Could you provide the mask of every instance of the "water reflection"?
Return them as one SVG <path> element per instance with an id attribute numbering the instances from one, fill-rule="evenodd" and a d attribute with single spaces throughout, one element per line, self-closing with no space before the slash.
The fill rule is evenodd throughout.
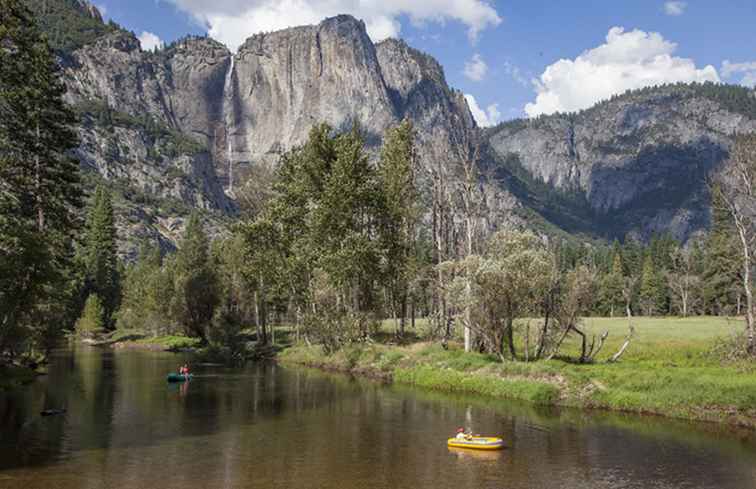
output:
<path id="1" fill-rule="evenodd" d="M 394 488 L 398 487 L 583 488 L 653 487 L 730 488 L 756 487 L 756 443 L 750 433 L 740 436 L 708 426 L 659 419 L 543 408 L 438 394 L 298 369 L 287 369 L 272 365 L 251 365 L 241 370 L 198 364 L 192 382 L 166 385 L 165 375 L 184 359 L 171 354 L 82 349 L 57 352 L 49 375 L 28 389 L 0 398 L 0 488 L 95 487 L 127 488 L 252 487 Z M 506 449 L 497 453 L 446 448 L 446 439 L 458 426 L 505 438 Z M 67 407 L 66 415 L 43 418 L 37 414 L 43 408 Z"/>

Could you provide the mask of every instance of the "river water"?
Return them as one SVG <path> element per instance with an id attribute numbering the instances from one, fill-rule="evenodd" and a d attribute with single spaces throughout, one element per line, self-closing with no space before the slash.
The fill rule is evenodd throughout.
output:
<path id="1" fill-rule="evenodd" d="M 194 381 L 183 385 L 168 385 L 163 377 L 184 359 L 175 354 L 81 348 L 57 351 L 51 360 L 51 373 L 28 387 L 0 396 L 0 489 L 71 488 L 393 488 L 756 488 L 756 437 L 753 432 L 739 432 L 708 425 L 626 415 L 540 408 L 479 398 L 457 397 L 303 369 L 257 364 L 238 369 L 196 364 Z M 480 433 L 501 435 L 506 441 L 506 450 L 490 453 L 447 449 L 445 440 L 460 425 Z M 41 409 L 66 407 L 65 415 L 41 417 Z"/>

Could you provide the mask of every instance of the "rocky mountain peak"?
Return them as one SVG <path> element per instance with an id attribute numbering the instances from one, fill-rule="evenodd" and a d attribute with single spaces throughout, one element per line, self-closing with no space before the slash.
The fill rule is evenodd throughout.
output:
<path id="1" fill-rule="evenodd" d="M 101 22 L 103 21 L 102 15 L 97 7 L 93 4 L 87 0 L 75 0 L 74 3 L 75 7 L 85 16 Z"/>

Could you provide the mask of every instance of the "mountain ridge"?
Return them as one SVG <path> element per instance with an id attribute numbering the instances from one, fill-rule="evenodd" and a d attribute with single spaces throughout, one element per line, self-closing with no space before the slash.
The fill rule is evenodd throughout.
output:
<path id="1" fill-rule="evenodd" d="M 594 238 L 607 239 L 633 237 L 643 239 L 667 231 L 683 241 L 707 229 L 709 218 L 706 174 L 726 160 L 734 133 L 756 130 L 756 98 L 749 89 L 722 85 L 671 85 L 651 87 L 618 95 L 580 112 L 509 121 L 490 128 L 478 129 L 462 93 L 448 85 L 442 65 L 432 57 L 395 38 L 372 43 L 362 21 L 347 15 L 331 17 L 318 24 L 253 35 L 234 54 L 215 39 L 190 35 L 153 52 L 143 51 L 136 36 L 111 23 L 106 25 L 85 0 L 50 0 L 67 8 L 51 12 L 78 10 L 87 27 L 92 20 L 101 25 L 62 55 L 63 76 L 68 88 L 67 100 L 83 115 L 79 156 L 83 165 L 124 194 L 119 220 L 123 253 L 132 256 L 140 239 L 149 238 L 173 247 L 190 208 L 204 209 L 206 218 L 219 233 L 238 211 L 236 196 L 258 166 L 273 168 L 281 154 L 303 143 L 315 122 L 327 122 L 338 131 L 358 120 L 366 134 L 369 150 L 375 157 L 383 130 L 407 117 L 416 127 L 421 186 L 427 191 L 434 165 L 452 173 L 459 141 L 482 140 L 480 169 L 494 177 L 485 188 L 486 205 L 495 215 L 485 224 L 492 229 L 511 218 L 519 222 L 536 220 L 553 229 Z"/>

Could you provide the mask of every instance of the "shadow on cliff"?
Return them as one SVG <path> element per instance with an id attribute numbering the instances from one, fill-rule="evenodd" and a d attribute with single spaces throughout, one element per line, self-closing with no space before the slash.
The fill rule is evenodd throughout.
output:
<path id="1" fill-rule="evenodd" d="M 708 209 L 710 202 L 706 177 L 729 157 L 728 148 L 706 136 L 682 145 L 666 144 L 644 146 L 636 156 L 618 164 L 595 163 L 591 171 L 589 191 L 578 188 L 564 190 L 556 188 L 534 177 L 522 164 L 518 154 L 498 155 L 489 147 L 483 153 L 483 171 L 493 175 L 496 180 L 519 199 L 522 203 L 550 223 L 565 231 L 603 239 L 625 238 L 630 232 L 647 239 L 653 233 L 669 231 L 678 239 L 685 240 L 692 233 L 709 225 Z M 670 229 L 672 219 L 682 208 L 687 210 L 687 220 L 677 229 Z"/>

